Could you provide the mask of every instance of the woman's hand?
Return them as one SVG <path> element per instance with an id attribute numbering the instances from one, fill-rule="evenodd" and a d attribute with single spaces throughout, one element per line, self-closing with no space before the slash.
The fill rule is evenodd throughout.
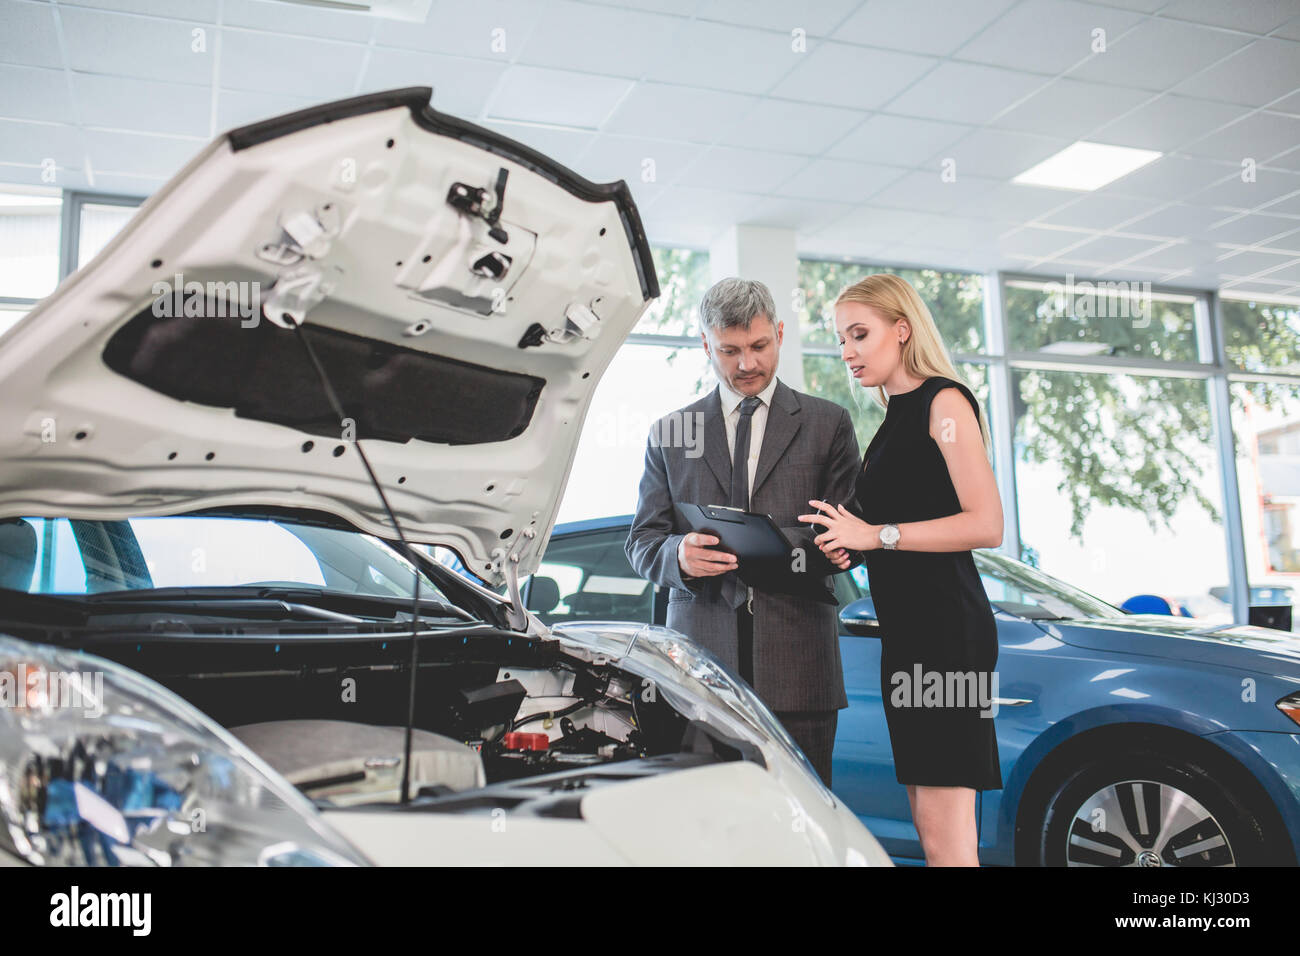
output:
<path id="1" fill-rule="evenodd" d="M 798 515 L 797 520 L 826 526 L 826 531 L 814 538 L 814 542 L 830 560 L 842 569 L 850 563 L 846 550 L 872 550 L 880 546 L 879 535 L 879 526 L 871 525 L 855 516 L 841 505 L 835 506 L 823 501 L 810 500 L 809 504 L 818 509 L 818 514 Z"/>

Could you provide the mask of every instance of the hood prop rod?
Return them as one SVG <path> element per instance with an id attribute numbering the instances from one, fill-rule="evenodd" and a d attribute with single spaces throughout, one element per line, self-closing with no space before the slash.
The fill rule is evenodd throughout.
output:
<path id="1" fill-rule="evenodd" d="M 413 729 L 416 698 L 416 671 L 418 664 L 418 647 L 421 564 L 407 540 L 383 489 L 357 437 L 354 442 L 355 448 L 400 543 L 403 553 L 414 569 L 412 604 L 410 671 L 408 686 L 407 718 L 405 727 L 403 768 L 400 799 L 402 804 L 409 804 Z M 303 346 L 308 358 L 316 373 L 330 406 L 340 421 L 347 417 L 323 367 L 300 322 L 287 312 L 282 314 L 282 319 L 293 331 Z"/>

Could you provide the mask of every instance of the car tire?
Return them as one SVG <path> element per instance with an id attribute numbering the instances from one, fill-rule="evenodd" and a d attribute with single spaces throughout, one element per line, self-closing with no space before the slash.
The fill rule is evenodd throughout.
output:
<path id="1" fill-rule="evenodd" d="M 1268 865 L 1267 835 L 1244 801 L 1216 780 L 1206 768 L 1194 760 L 1145 749 L 1092 760 L 1067 775 L 1047 796 L 1037 849 L 1038 865 L 1051 866 L 1239 866 Z M 1176 817 L 1161 833 L 1159 821 L 1172 812 Z"/>

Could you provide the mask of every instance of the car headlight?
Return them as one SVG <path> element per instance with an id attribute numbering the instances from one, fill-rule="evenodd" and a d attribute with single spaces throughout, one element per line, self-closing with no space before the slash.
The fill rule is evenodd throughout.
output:
<path id="1" fill-rule="evenodd" d="M 219 725 L 171 692 L 139 674 L 103 658 L 0 636 L 0 846 L 34 865 L 364 865 L 369 862 L 325 824 L 310 801 Z"/>

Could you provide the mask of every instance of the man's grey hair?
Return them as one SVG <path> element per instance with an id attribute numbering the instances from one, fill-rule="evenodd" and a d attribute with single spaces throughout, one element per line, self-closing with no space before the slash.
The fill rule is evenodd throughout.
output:
<path id="1" fill-rule="evenodd" d="M 760 314 L 767 316 L 775 326 L 777 321 L 775 305 L 769 290 L 762 282 L 734 277 L 728 277 L 717 282 L 705 293 L 700 304 L 700 321 L 702 330 L 742 327 L 747 330 L 753 318 Z"/>

